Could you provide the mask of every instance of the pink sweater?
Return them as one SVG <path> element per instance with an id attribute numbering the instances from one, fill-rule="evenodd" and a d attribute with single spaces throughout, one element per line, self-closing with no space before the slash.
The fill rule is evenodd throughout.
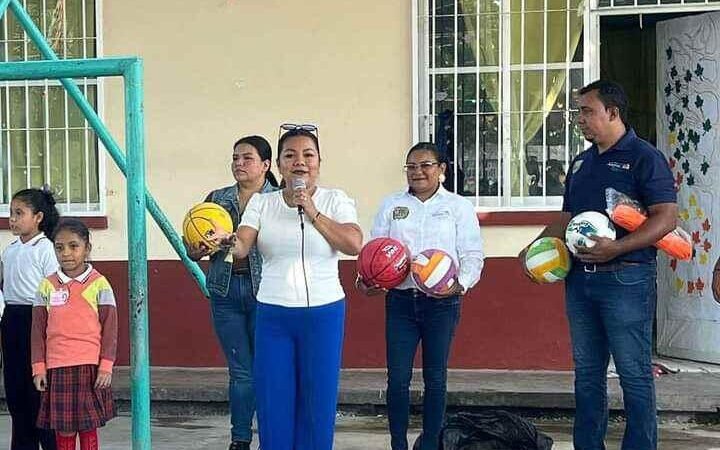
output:
<path id="1" fill-rule="evenodd" d="M 71 279 L 61 272 L 51 275 L 42 281 L 39 287 L 33 310 L 32 341 L 31 351 L 33 375 L 45 374 L 47 369 L 89 364 L 98 365 L 100 371 L 111 372 L 116 355 L 117 341 L 117 311 L 113 291 L 106 278 L 88 265 L 88 270 L 77 278 Z"/>

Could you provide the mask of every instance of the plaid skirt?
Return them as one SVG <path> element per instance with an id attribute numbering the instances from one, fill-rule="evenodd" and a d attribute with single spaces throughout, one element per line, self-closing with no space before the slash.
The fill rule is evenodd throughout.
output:
<path id="1" fill-rule="evenodd" d="M 37 428 L 51 429 L 63 432 L 73 432 L 90 430 L 104 426 L 106 422 L 115 417 L 115 409 L 110 388 L 100 389 L 95 389 L 94 385 L 97 377 L 97 365 L 82 365 L 48 369 L 47 390 L 41 393 L 41 401 L 37 421 Z"/>

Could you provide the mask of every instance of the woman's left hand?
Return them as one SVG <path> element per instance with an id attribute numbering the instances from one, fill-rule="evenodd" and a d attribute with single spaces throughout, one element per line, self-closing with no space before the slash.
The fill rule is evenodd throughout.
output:
<path id="1" fill-rule="evenodd" d="M 112 374 L 107 372 L 98 371 L 98 372 L 95 384 L 95 389 L 103 389 L 111 387 Z"/>
<path id="2" fill-rule="evenodd" d="M 462 295 L 466 292 L 465 291 L 461 284 L 459 283 L 457 279 L 456 279 L 454 284 L 452 288 L 447 292 L 443 294 L 439 295 L 433 295 L 433 297 L 438 298 L 446 298 L 454 296 Z"/>

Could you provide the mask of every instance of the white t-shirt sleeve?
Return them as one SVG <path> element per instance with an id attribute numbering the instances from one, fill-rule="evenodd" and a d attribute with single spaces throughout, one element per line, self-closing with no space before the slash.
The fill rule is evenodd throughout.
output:
<path id="1" fill-rule="evenodd" d="M 261 215 L 265 202 L 262 194 L 257 193 L 252 195 L 243 213 L 241 222 L 239 226 L 246 226 L 260 231 L 261 223 Z"/>
<path id="2" fill-rule="evenodd" d="M 58 271 L 59 268 L 59 264 L 56 257 L 53 243 L 49 239 L 38 244 L 38 258 L 43 276 L 46 277 Z"/>
<path id="3" fill-rule="evenodd" d="M 329 207 L 331 208 L 328 214 L 332 219 L 341 224 L 351 223 L 356 224 L 358 223 L 357 210 L 356 211 L 355 201 L 342 191 L 338 190 L 334 190 Z"/>

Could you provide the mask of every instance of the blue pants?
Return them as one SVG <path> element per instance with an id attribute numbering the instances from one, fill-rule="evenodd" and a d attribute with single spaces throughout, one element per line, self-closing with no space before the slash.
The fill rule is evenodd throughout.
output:
<path id="1" fill-rule="evenodd" d="M 423 375 L 424 386 L 423 409 L 423 429 L 421 450 L 437 450 L 446 407 L 447 367 L 451 344 L 460 315 L 460 298 L 456 296 L 443 299 L 430 298 L 416 290 L 391 290 L 386 297 L 386 336 L 388 375 L 387 400 L 389 425 L 391 437 L 391 446 L 393 450 L 408 450 L 407 434 L 410 402 L 409 390 L 412 373 L 413 362 L 419 341 L 422 341 Z"/>
<path id="2" fill-rule="evenodd" d="M 344 325 L 345 303 L 343 299 L 327 305 L 308 308 L 292 308 L 258 303 L 256 337 L 257 352 L 255 362 L 255 379 L 260 445 L 263 450 L 332 450 Z"/>
<path id="3" fill-rule="evenodd" d="M 611 353 L 614 360 L 622 389 L 626 419 L 626 428 L 622 445 L 622 450 L 655 450 L 657 446 L 657 426 L 654 382 L 651 365 L 653 320 L 655 311 L 655 294 L 656 268 L 653 263 L 634 266 L 626 266 L 616 271 L 588 273 L 580 265 L 572 270 L 566 280 L 566 309 L 570 327 L 575 367 L 575 393 L 576 409 L 574 427 L 574 446 L 576 450 L 603 450 L 608 418 L 607 391 L 607 377 L 606 373 Z"/>
<path id="4" fill-rule="evenodd" d="M 252 438 L 252 420 L 255 410 L 255 402 L 253 388 L 252 371 L 254 348 L 256 301 L 253 291 L 250 275 L 233 275 L 231 279 L 227 296 L 211 295 L 211 308 L 215 331 L 227 361 L 229 372 L 229 394 L 231 418 L 231 437 L 233 441 L 245 441 L 250 442 Z"/>

